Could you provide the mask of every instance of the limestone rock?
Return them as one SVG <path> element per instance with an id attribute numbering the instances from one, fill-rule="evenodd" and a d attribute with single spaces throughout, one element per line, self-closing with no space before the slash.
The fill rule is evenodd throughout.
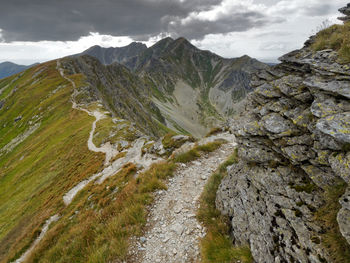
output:
<path id="1" fill-rule="evenodd" d="M 328 95 L 328 98 L 318 98 L 312 103 L 311 110 L 312 114 L 317 117 L 321 118 L 325 117 L 346 111 L 350 111 L 350 103 L 344 100 L 340 100 L 338 103 L 337 100 L 333 97 L 329 97 Z"/>
<path id="2" fill-rule="evenodd" d="M 316 227 L 301 218 L 310 214 L 306 206 L 300 209 L 295 203 L 295 200 L 305 199 L 312 203 L 311 199 L 305 198 L 305 193 L 300 193 L 290 188 L 286 187 L 288 180 L 298 180 L 299 175 L 292 172 L 286 167 L 283 169 L 277 170 L 269 168 L 263 168 L 259 166 L 253 167 L 248 167 L 242 162 L 232 167 L 228 176 L 224 178 L 217 193 L 216 204 L 220 211 L 230 216 L 231 219 L 232 231 L 236 244 L 250 244 L 253 257 L 256 262 L 276 262 L 275 257 L 290 262 L 294 260 L 301 262 L 307 262 L 310 258 L 310 254 L 315 256 L 326 257 L 321 246 L 310 241 L 310 236 L 314 235 L 313 231 L 320 230 Z M 312 204 L 317 206 L 319 202 L 315 201 Z M 319 262 L 316 260 L 311 260 L 311 262 Z"/>
<path id="3" fill-rule="evenodd" d="M 282 149 L 285 154 L 286 154 L 293 164 L 299 163 L 306 160 L 311 159 L 315 157 L 315 153 L 306 146 L 304 145 L 296 145 L 292 146 L 286 147 Z"/>
<path id="4" fill-rule="evenodd" d="M 282 95 L 278 88 L 272 86 L 272 85 L 266 83 L 260 86 L 255 89 L 255 92 L 260 95 L 269 98 L 278 98 Z"/>
<path id="5" fill-rule="evenodd" d="M 224 214 L 229 216 L 231 224 L 231 234 L 236 245 L 249 245 L 255 262 L 331 262 L 332 252 L 323 245 L 324 232 L 328 231 L 315 219 L 314 212 L 324 206 L 329 197 L 325 196 L 326 189 L 334 187 L 343 182 L 350 183 L 350 66 L 337 64 L 338 55 L 336 51 L 329 49 L 316 52 L 309 48 L 313 41 L 312 37 L 302 49 L 288 53 L 281 58 L 282 63 L 267 71 L 255 75 L 251 84 L 256 88 L 248 98 L 244 112 L 236 120 L 231 130 L 236 136 L 238 147 L 239 163 L 232 166 L 218 188 L 215 206 Z M 340 232 L 350 244 L 350 209 L 349 191 L 339 200 L 342 207 L 339 211 L 331 211 L 337 216 Z M 334 203 L 339 201 L 332 196 Z"/>

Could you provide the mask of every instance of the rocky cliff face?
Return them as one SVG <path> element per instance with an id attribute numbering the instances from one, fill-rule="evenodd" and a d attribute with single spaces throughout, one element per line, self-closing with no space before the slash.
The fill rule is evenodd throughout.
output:
<path id="1" fill-rule="evenodd" d="M 112 47 L 108 48 L 104 48 L 97 45 L 91 47 L 80 54 L 76 55 L 77 56 L 84 55 L 88 55 L 92 56 L 96 58 L 103 64 L 108 65 L 116 62 L 119 63 L 123 64 L 124 63 L 130 59 L 138 55 L 148 47 L 144 44 L 136 42 L 135 42 L 123 47 L 118 47 L 114 48 Z"/>
<path id="2" fill-rule="evenodd" d="M 303 49 L 292 52 L 281 58 L 282 63 L 269 70 L 265 70 L 256 75 L 252 83 L 256 88 L 247 99 L 245 114 L 231 126 L 237 138 L 240 162 L 230 168 L 229 175 L 222 182 L 217 193 L 216 205 L 222 212 L 230 217 L 233 235 L 236 245 L 249 244 L 254 258 L 256 262 L 348 262 L 350 245 L 350 190 L 348 186 L 350 182 L 350 66 L 337 64 L 337 54 L 334 50 L 311 51 L 311 38 Z M 334 219 L 325 219 L 324 213 Z M 334 226 L 330 226 L 329 221 L 334 222 Z M 331 246 L 338 246 L 334 251 Z"/>

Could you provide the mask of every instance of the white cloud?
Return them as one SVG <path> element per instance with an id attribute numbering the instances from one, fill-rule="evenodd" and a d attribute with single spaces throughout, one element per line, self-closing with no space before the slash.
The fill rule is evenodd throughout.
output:
<path id="1" fill-rule="evenodd" d="M 219 5 L 214 6 L 210 9 L 205 11 L 190 13 L 188 17 L 179 21 L 183 25 L 190 24 L 194 21 L 216 21 L 225 17 L 233 16 L 247 12 L 260 12 L 268 15 L 268 19 L 275 23 L 267 23 L 250 29 L 243 32 L 233 32 L 225 34 L 208 34 L 201 40 L 195 40 L 191 42 L 202 49 L 206 49 L 225 57 L 236 57 L 246 54 L 264 61 L 277 61 L 277 58 L 285 53 L 297 48 L 300 48 L 310 35 L 321 25 L 324 20 L 328 19 L 333 23 L 337 22 L 336 18 L 339 16 L 337 9 L 345 5 L 348 1 L 338 0 L 327 1 L 321 0 L 248 0 L 244 1 L 240 0 L 225 0 Z M 81 52 L 93 45 L 100 45 L 104 47 L 128 45 L 132 40 L 129 36 L 118 37 L 93 33 L 87 36 L 83 36 L 77 41 L 62 42 L 58 41 L 23 42 L 1 43 L 1 28 L 0 31 L 0 62 L 7 60 L 24 63 L 28 63 L 39 62 Z M 149 39 L 146 44 L 151 45 L 162 38 L 169 35 L 164 33 Z M 178 25 L 173 21 L 173 26 Z"/>
<path id="2" fill-rule="evenodd" d="M 35 62 L 41 62 L 82 52 L 86 49 L 94 45 L 99 45 L 103 47 L 109 47 L 124 46 L 134 41 L 129 37 L 117 37 L 106 35 L 101 35 L 97 33 L 90 33 L 90 35 L 81 37 L 78 41 L 68 41 L 64 42 L 60 41 L 50 41 L 28 42 L 22 42 L 0 43 L 0 62 L 7 61 L 23 64 L 31 64 Z"/>

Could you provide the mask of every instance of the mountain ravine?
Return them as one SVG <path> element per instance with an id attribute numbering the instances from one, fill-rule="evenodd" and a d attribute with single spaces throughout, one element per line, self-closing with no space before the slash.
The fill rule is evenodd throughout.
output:
<path id="1" fill-rule="evenodd" d="M 161 120 L 163 124 L 177 131 L 191 134 L 197 137 L 205 135 L 211 127 L 218 126 L 237 111 L 237 104 L 251 89 L 249 84 L 251 73 L 269 66 L 247 56 L 234 59 L 225 59 L 208 51 L 199 50 L 184 38 L 175 39 L 166 38 L 146 49 L 139 43 L 133 43 L 123 48 L 116 48 L 114 52 L 117 53 L 121 50 L 133 50 L 135 55 L 116 60 L 127 67 L 145 86 L 151 94 L 153 103 L 152 108 L 161 113 Z M 110 64 L 103 58 L 113 51 L 104 48 L 96 47 L 82 53 L 96 57 L 101 63 Z"/>

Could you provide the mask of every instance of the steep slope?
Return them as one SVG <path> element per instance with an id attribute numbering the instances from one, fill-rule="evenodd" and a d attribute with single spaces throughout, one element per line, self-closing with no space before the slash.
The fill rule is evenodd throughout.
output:
<path id="1" fill-rule="evenodd" d="M 92 100 L 99 100 L 103 104 L 105 108 L 121 118 L 124 118 L 134 122 L 139 129 L 150 135 L 160 135 L 159 125 L 156 124 L 164 121 L 158 109 L 150 99 L 150 91 L 139 77 L 135 75 L 125 67 L 117 63 L 105 66 L 93 57 L 87 56 L 82 56 L 75 59 L 67 58 L 62 61 L 63 67 L 67 70 L 69 74 L 82 74 L 87 78 L 86 86 L 78 90 L 79 95 L 77 97 L 78 102 L 88 103 Z"/>
<path id="2" fill-rule="evenodd" d="M 160 123 L 152 119 L 152 113 L 147 111 L 147 100 L 137 77 L 130 75 L 129 70 L 119 64 L 106 67 L 91 57 L 83 57 L 76 59 L 68 58 L 39 65 L 17 75 L 0 81 L 0 167 L 0 251 L 0 262 L 11 262 L 15 259 L 22 262 L 36 256 L 49 258 L 51 262 L 59 262 L 55 253 L 59 252 L 61 262 L 72 262 L 73 258 L 80 258 L 84 261 L 99 250 L 98 239 L 104 235 L 97 231 L 107 222 L 105 217 L 102 222 L 97 215 L 102 211 L 111 221 L 111 206 L 121 202 L 103 203 L 106 186 L 122 190 L 137 171 L 141 171 L 163 158 L 146 152 L 154 143 L 142 131 L 155 137 L 162 133 Z M 90 191 L 95 192 L 93 200 L 99 203 L 93 210 L 87 203 L 81 214 L 88 221 L 72 220 L 72 216 L 77 214 L 84 202 L 90 202 L 86 195 Z M 82 238 L 73 243 L 66 241 L 77 236 L 77 230 Z M 83 242 L 97 242 L 94 251 Z M 72 253 L 65 253 L 61 246 L 65 248 L 70 247 Z M 92 226 L 96 228 L 93 235 L 88 231 Z M 109 89 L 121 89 L 111 94 Z M 136 126 L 142 126 L 143 130 L 138 130 Z M 117 256 L 111 250 L 111 256 Z"/>
<path id="3" fill-rule="evenodd" d="M 124 47 L 118 47 L 114 48 L 112 47 L 108 48 L 104 48 L 97 45 L 93 46 L 79 54 L 78 54 L 74 56 L 88 55 L 92 56 L 96 58 L 103 64 L 108 65 L 113 63 L 116 62 L 123 64 L 124 63 L 130 59 L 138 55 L 148 47 L 144 44 L 136 42 L 134 42 Z"/>
<path id="4" fill-rule="evenodd" d="M 124 64 L 130 68 L 154 87 L 154 96 L 153 100 L 159 108 L 166 119 L 168 126 L 177 129 L 180 127 L 185 130 L 196 136 L 200 136 L 206 133 L 210 127 L 216 126 L 228 116 L 232 115 L 236 110 L 236 103 L 245 97 L 246 94 L 251 91 L 249 84 L 251 73 L 264 68 L 268 68 L 268 66 L 246 56 L 234 59 L 225 59 L 208 51 L 203 51 L 198 49 L 185 39 L 181 38 L 174 40 L 170 38 L 165 38 Z"/>
<path id="5" fill-rule="evenodd" d="M 255 262 L 350 262 L 350 233 L 349 180 L 350 168 L 349 164 L 350 122 L 350 64 L 344 60 L 349 53 L 328 49 L 324 49 L 335 43 L 345 44 L 342 48 L 349 50 L 347 45 L 349 24 L 333 26 L 307 41 L 304 48 L 288 53 L 280 59 L 282 63 L 268 71 L 263 71 L 256 75 L 252 83 L 256 88 L 247 101 L 244 114 L 231 125 L 237 139 L 240 162 L 231 168 L 227 177 L 223 180 L 217 193 L 216 205 L 224 214 L 229 215 L 234 239 L 237 245 L 249 244 Z M 334 45 L 340 51 L 341 45 Z"/>
<path id="6" fill-rule="evenodd" d="M 38 234 L 42 224 L 51 215 L 63 208 L 62 196 L 70 187 L 83 178 L 97 171 L 103 164 L 103 155 L 89 151 L 86 142 L 91 128 L 92 118 L 85 113 L 74 110 L 70 102 L 72 90 L 70 83 L 63 79 L 56 69 L 56 61 L 39 65 L 15 76 L 1 80 L 0 85 L 1 93 L 0 98 L 2 105 L 0 112 L 0 224 L 0 262 L 8 262 L 25 250 L 31 242 Z M 74 75 L 74 80 L 78 82 L 82 80 L 82 76 Z"/>
<path id="7" fill-rule="evenodd" d="M 24 65 L 20 65 L 10 62 L 2 62 L 4 63 L 0 63 L 0 79 L 16 74 L 27 69 L 28 68 L 32 67 L 33 65 L 26 66 Z"/>

